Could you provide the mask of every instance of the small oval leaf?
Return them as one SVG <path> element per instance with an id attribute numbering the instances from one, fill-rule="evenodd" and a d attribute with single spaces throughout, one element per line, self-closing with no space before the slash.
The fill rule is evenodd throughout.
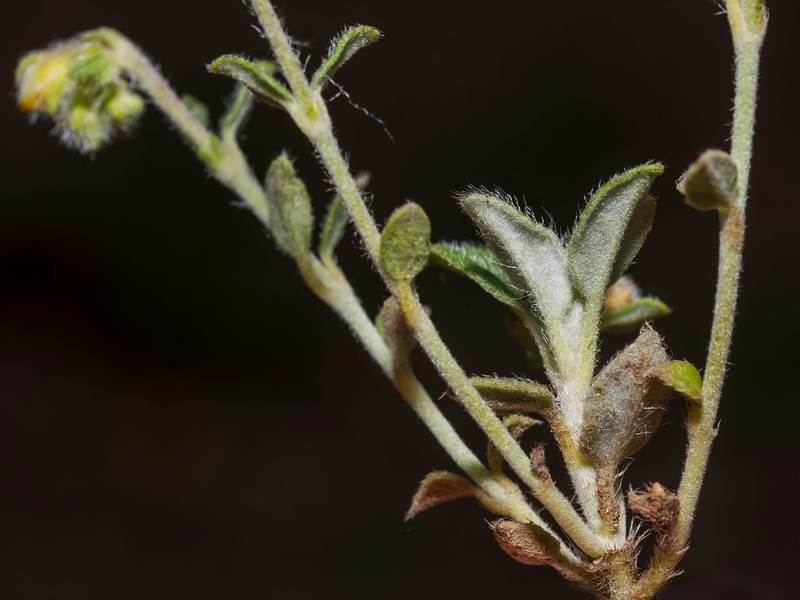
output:
<path id="1" fill-rule="evenodd" d="M 702 377 L 696 367 L 687 361 L 671 361 L 651 369 L 648 375 L 656 379 L 669 388 L 682 395 L 695 404 L 702 404 Z"/>
<path id="2" fill-rule="evenodd" d="M 297 257 L 307 252 L 310 247 L 313 227 L 313 216 L 309 194 L 304 183 L 296 175 L 291 161 L 286 153 L 282 153 L 272 163 L 267 173 L 265 190 L 272 214 L 278 215 L 278 219 L 271 219 L 272 231 L 278 245 L 290 255 Z"/>
<path id="3" fill-rule="evenodd" d="M 312 77 L 311 86 L 317 91 L 321 91 L 334 76 L 341 67 L 361 49 L 379 40 L 382 36 L 381 32 L 374 27 L 359 25 L 346 30 L 331 42 L 328 56 Z"/>
<path id="4" fill-rule="evenodd" d="M 272 77 L 274 67 L 269 67 L 270 63 L 256 63 L 236 55 L 224 55 L 217 58 L 208 66 L 208 70 L 212 73 L 229 77 L 242 84 L 260 101 L 268 105 L 279 108 L 285 108 L 293 99 L 292 95 L 282 84 Z"/>
<path id="5" fill-rule="evenodd" d="M 726 210 L 733 206 L 736 200 L 736 190 L 738 182 L 738 169 L 730 155 L 723 151 L 711 149 L 704 152 L 682 177 L 677 186 L 678 191 L 685 196 L 685 200 L 687 204 L 701 211 L 718 210 Z"/>
<path id="6" fill-rule="evenodd" d="M 387 276 L 396 281 L 411 281 L 422 271 L 427 264 L 430 252 L 430 222 L 424 210 L 416 203 L 410 202 L 395 210 L 390 217 L 381 235 L 381 265 Z"/>

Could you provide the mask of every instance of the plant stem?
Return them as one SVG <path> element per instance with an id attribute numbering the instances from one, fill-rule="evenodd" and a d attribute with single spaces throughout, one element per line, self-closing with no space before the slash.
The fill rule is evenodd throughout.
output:
<path id="1" fill-rule="evenodd" d="M 603 555 L 606 548 L 587 525 L 569 501 L 556 487 L 553 482 L 539 477 L 532 472 L 529 459 L 502 423 L 487 405 L 456 361 L 439 335 L 412 287 L 407 284 L 397 286 L 395 293 L 408 324 L 423 349 L 438 371 L 512 469 L 531 490 L 533 494 L 547 509 L 573 541 L 585 552 L 595 558 Z"/>
<path id="2" fill-rule="evenodd" d="M 345 321 L 368 352 L 401 392 L 404 398 L 456 463 L 506 515 L 522 522 L 531 522 L 551 531 L 547 525 L 520 495 L 498 481 L 464 443 L 413 375 L 409 373 L 397 378 L 393 372 L 391 353 L 343 277 L 335 277 L 312 256 L 297 262 L 308 286 Z M 92 33 L 108 45 L 139 87 L 145 91 L 196 151 L 218 180 L 241 196 L 261 220 L 269 227 L 269 212 L 264 189 L 255 178 L 234 139 L 250 99 L 249 94 L 238 93 L 235 102 L 233 119 L 226 126 L 222 140 L 200 123 L 143 53 L 123 35 L 111 29 L 102 29 Z M 578 559 L 562 541 L 562 557 L 577 565 Z"/>
<path id="3" fill-rule="evenodd" d="M 107 44 L 138 87 L 144 91 L 197 152 L 198 157 L 205 163 L 215 178 L 242 198 L 265 224 L 269 225 L 270 216 L 267 202 L 262 187 L 255 177 L 238 145 L 230 143 L 221 143 L 220 138 L 206 128 L 185 105 L 159 71 L 147 58 L 138 47 L 122 34 L 110 28 L 101 28 L 88 35 L 100 39 Z"/>
<path id="4" fill-rule="evenodd" d="M 533 523 L 544 529 L 559 541 L 561 557 L 571 564 L 577 566 L 581 563 L 574 553 L 524 499 L 518 487 L 502 475 L 490 472 L 473 453 L 438 408 L 414 375 L 407 361 L 397 360 L 364 310 L 361 303 L 340 271 L 331 272 L 314 256 L 310 254 L 298 263 L 307 285 L 350 327 L 351 331 L 417 415 L 452 459 L 476 484 L 500 513 L 521 522 Z"/>
<path id="5" fill-rule="evenodd" d="M 691 410 L 687 421 L 689 440 L 684 468 L 678 491 L 679 507 L 678 519 L 671 536 L 665 546 L 657 549 L 650 567 L 641 580 L 637 590 L 641 598 L 651 597 L 672 574 L 686 548 L 695 514 L 700 490 L 716 431 L 715 423 L 730 350 L 740 278 L 745 227 L 745 208 L 747 200 L 754 133 L 760 52 L 766 30 L 766 17 L 756 20 L 742 8 L 741 0 L 728 0 L 728 16 L 732 32 L 736 57 L 734 112 L 731 155 L 738 168 L 738 181 L 735 206 L 720 214 L 719 269 L 710 344 L 703 378 L 702 403 Z M 751 3 L 750 10 L 756 10 L 755 5 Z"/>
<path id="6" fill-rule="evenodd" d="M 295 97 L 299 107 L 291 107 L 290 114 L 315 147 L 325 168 L 345 203 L 370 258 L 391 291 L 398 298 L 409 325 L 422 346 L 444 379 L 462 399 L 473 417 L 512 468 L 523 480 L 580 548 L 592 557 L 602 556 L 605 548 L 569 502 L 550 482 L 544 482 L 532 473 L 528 458 L 474 388 L 441 339 L 414 295 L 415 300 L 409 304 L 410 296 L 395 288 L 394 283 L 382 273 L 380 265 L 380 234 L 373 218 L 361 197 L 334 135 L 326 107 L 319 94 L 312 91 L 298 59 L 269 0 L 251 0 L 283 72 L 293 89 L 307 90 L 309 94 L 304 104 L 302 97 Z"/>
<path id="7" fill-rule="evenodd" d="M 295 97 L 303 105 L 310 105 L 312 101 L 312 91 L 299 59 L 295 52 L 279 18 L 271 2 L 267 0 L 249 0 L 252 5 L 269 41 L 282 72 L 286 78 Z"/>

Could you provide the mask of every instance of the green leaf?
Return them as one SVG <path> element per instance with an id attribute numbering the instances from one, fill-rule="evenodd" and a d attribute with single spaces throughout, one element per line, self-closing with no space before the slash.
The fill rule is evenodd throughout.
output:
<path id="1" fill-rule="evenodd" d="M 210 123 L 210 112 L 208 106 L 200 100 L 193 96 L 188 94 L 184 94 L 181 99 L 184 104 L 189 111 L 204 127 L 208 127 Z"/>
<path id="2" fill-rule="evenodd" d="M 387 276 L 394 280 L 410 282 L 422 271 L 427 263 L 430 252 L 430 221 L 422 208 L 415 203 L 410 202 L 393 211 L 381 235 L 381 265 Z"/>
<path id="3" fill-rule="evenodd" d="M 515 287 L 493 253 L 488 247 L 474 245 L 466 243 L 444 243 L 432 245 L 430 260 L 431 264 L 449 269 L 469 278 L 499 301 L 514 308 L 519 308 L 527 310 L 528 306 L 524 299 L 524 293 Z"/>
<path id="4" fill-rule="evenodd" d="M 643 243 L 651 227 L 655 209 L 655 199 L 647 193 L 654 179 L 663 172 L 663 165 L 653 164 L 636 167 L 606 183 L 594 194 L 580 216 L 568 245 L 569 262 L 577 287 L 592 306 L 599 309 L 608 286 L 625 272 Z"/>
<path id="5" fill-rule="evenodd" d="M 545 386 L 534 382 L 518 379 L 509 379 L 489 377 L 471 377 L 470 381 L 492 410 L 499 415 L 508 415 L 532 412 L 546 417 L 554 408 L 554 399 L 551 390 Z"/>
<path id="6" fill-rule="evenodd" d="M 697 160 L 684 175 L 678 183 L 677 188 L 680 193 L 684 195 L 687 204 L 701 211 L 718 210 L 726 210 L 733 206 L 736 200 L 736 190 L 738 179 L 738 169 L 730 155 L 720 150 L 706 150 Z"/>
<path id="7" fill-rule="evenodd" d="M 227 76 L 242 84 L 259 100 L 268 105 L 284 109 L 293 99 L 292 95 L 282 84 L 272 77 L 271 73 L 275 69 L 267 67 L 263 62 L 256 63 L 236 55 L 223 55 L 214 60 L 208 67 L 209 71 L 215 74 Z"/>
<path id="8" fill-rule="evenodd" d="M 286 153 L 282 153 L 272 163 L 267 172 L 265 189 L 270 207 L 270 213 L 277 215 L 278 219 L 271 223 L 273 234 L 279 247 L 291 255 L 299 257 L 307 252 L 311 244 L 313 217 L 310 198 L 305 185 L 296 175 L 291 161 Z"/>
<path id="9" fill-rule="evenodd" d="M 321 91 L 340 68 L 361 49 L 379 40 L 382 36 L 381 32 L 373 27 L 358 25 L 348 29 L 332 41 L 327 58 L 323 62 L 313 76 L 311 83 L 312 88 L 317 91 Z"/>
<path id="10" fill-rule="evenodd" d="M 666 386 L 671 389 L 682 395 L 695 404 L 702 404 L 702 387 L 703 383 L 702 378 L 698 370 L 691 363 L 684 361 L 671 361 L 651 369 L 648 375 L 658 380 Z"/>
<path id="11" fill-rule="evenodd" d="M 334 252 L 344 235 L 346 227 L 350 220 L 349 214 L 341 196 L 338 193 L 329 204 L 326 216 L 320 236 L 319 246 L 318 251 L 321 258 L 326 261 L 333 261 Z M 360 173 L 355 180 L 356 185 L 359 190 L 365 189 L 369 182 L 370 177 L 368 173 Z"/>
<path id="12" fill-rule="evenodd" d="M 608 310 L 603 314 L 600 323 L 600 331 L 609 332 L 619 333 L 639 329 L 645 322 L 668 315 L 671 311 L 666 304 L 654 297 L 642 297 L 616 308 Z"/>
<path id="13" fill-rule="evenodd" d="M 648 375 L 653 368 L 667 362 L 667 355 L 661 339 L 651 327 L 645 326 L 636 340 L 614 357 L 595 377 L 584 405 L 584 421 L 580 439 L 581 446 L 586 455 L 594 461 L 596 466 L 607 472 L 615 467 L 620 461 L 641 449 L 654 433 L 663 415 L 663 409 L 669 399 L 669 392 L 661 386 L 651 385 Z"/>
<path id="14" fill-rule="evenodd" d="M 460 197 L 461 206 L 477 226 L 514 285 L 528 292 L 534 308 L 541 315 L 547 334 L 550 338 L 561 338 L 560 333 L 574 303 L 574 294 L 567 263 L 567 253 L 557 235 L 550 229 L 538 223 L 507 202 L 488 193 L 473 192 Z"/>
<path id="15" fill-rule="evenodd" d="M 219 129 L 222 137 L 235 140 L 241 128 L 251 112 L 254 104 L 253 99 L 254 97 L 245 86 L 238 84 L 229 102 L 228 107 L 219 122 Z"/>

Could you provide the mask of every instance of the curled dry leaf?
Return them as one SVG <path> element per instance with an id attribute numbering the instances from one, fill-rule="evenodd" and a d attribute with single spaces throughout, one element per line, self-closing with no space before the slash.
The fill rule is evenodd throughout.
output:
<path id="1" fill-rule="evenodd" d="M 543 444 L 539 444 L 531 451 L 530 460 L 531 470 L 541 479 L 545 481 L 553 481 L 546 465 L 545 456 L 545 449 Z"/>
<path id="2" fill-rule="evenodd" d="M 627 496 L 628 504 L 633 512 L 650 522 L 657 533 L 661 535 L 668 535 L 677 520 L 679 512 L 679 501 L 677 495 L 657 482 L 645 490 L 630 490 Z"/>
<path id="3" fill-rule="evenodd" d="M 410 520 L 422 512 L 440 504 L 463 497 L 476 496 L 476 489 L 469 481 L 458 475 L 443 471 L 436 471 L 428 474 L 422 481 L 412 499 L 411 505 L 407 511 L 405 519 Z"/>
<path id="4" fill-rule="evenodd" d="M 543 565 L 556 563 L 560 549 L 558 541 L 551 535 L 539 526 L 532 524 L 525 524 L 508 520 L 499 520 L 491 523 L 492 530 L 499 545 L 507 554 L 519 562 L 528 565 Z"/>

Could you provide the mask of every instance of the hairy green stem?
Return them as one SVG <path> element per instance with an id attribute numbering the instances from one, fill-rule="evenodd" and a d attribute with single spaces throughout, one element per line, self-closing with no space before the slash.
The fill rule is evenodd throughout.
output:
<path id="1" fill-rule="evenodd" d="M 408 365 L 394 359 L 389 348 L 368 316 L 350 286 L 338 271 L 333 275 L 312 255 L 298 262 L 307 285 L 350 327 L 353 334 L 362 344 L 367 352 L 395 386 L 405 400 L 457 465 L 464 471 L 503 514 L 518 521 L 534 523 L 552 534 L 560 543 L 561 556 L 571 564 L 578 565 L 580 561 L 574 553 L 524 499 L 517 486 L 506 480 L 503 474 L 492 474 L 467 446 L 416 378 Z"/>
<path id="2" fill-rule="evenodd" d="M 298 57 L 294 50 L 282 24 L 271 2 L 267 0 L 249 0 L 252 5 L 269 41 L 282 72 L 286 78 L 295 97 L 301 105 L 312 106 L 312 90 Z"/>
<path id="3" fill-rule="evenodd" d="M 306 101 L 296 95 L 296 104 L 289 111 L 299 128 L 305 133 L 316 149 L 323 165 L 343 199 L 370 258 L 383 277 L 390 290 L 399 300 L 410 326 L 443 378 L 464 401 L 469 411 L 512 468 L 526 483 L 578 546 L 590 556 L 597 557 L 603 554 L 605 547 L 586 524 L 568 500 L 551 483 L 544 483 L 531 472 L 528 458 L 471 384 L 436 332 L 423 310 L 421 319 L 415 306 L 409 305 L 406 298 L 382 272 L 380 265 L 380 234 L 374 220 L 362 198 L 333 133 L 327 108 L 318 93 L 312 92 L 298 59 L 269 0 L 251 0 L 283 72 L 293 89 L 303 89 L 309 92 Z M 416 325 L 427 324 L 419 330 Z"/>
<path id="4" fill-rule="evenodd" d="M 407 322 L 421 346 L 441 375 L 512 469 L 516 473 L 575 543 L 586 553 L 595 558 L 603 555 L 607 548 L 595 535 L 565 496 L 557 489 L 552 480 L 540 478 L 532 472 L 529 458 L 522 450 L 503 424 L 485 402 L 456 361 L 443 341 L 420 302 L 415 290 L 408 284 L 397 285 L 395 292 Z"/>
<path id="5" fill-rule="evenodd" d="M 766 16 L 761 5 L 753 0 L 727 0 L 728 17 L 733 37 L 736 59 L 735 91 L 731 155 L 738 167 L 738 181 L 735 206 L 720 214 L 719 269 L 710 344 L 703 378 L 702 403 L 691 410 L 687 421 L 689 440 L 684 468 L 678 491 L 679 509 L 678 520 L 668 541 L 656 551 L 650 567 L 641 580 L 637 590 L 640 598 L 649 598 L 671 577 L 687 546 L 702 484 L 716 430 L 715 424 L 731 345 L 741 270 L 745 225 L 745 207 L 747 201 L 756 109 L 760 52 L 766 30 Z"/>
<path id="6" fill-rule="evenodd" d="M 270 217 L 268 205 L 262 188 L 249 166 L 237 144 L 229 142 L 223 143 L 218 136 L 208 130 L 187 107 L 158 70 L 136 45 L 119 32 L 109 28 L 101 28 L 88 35 L 102 40 L 111 50 L 137 86 L 147 94 L 195 150 L 215 178 L 242 198 L 265 224 L 269 224 Z"/>

